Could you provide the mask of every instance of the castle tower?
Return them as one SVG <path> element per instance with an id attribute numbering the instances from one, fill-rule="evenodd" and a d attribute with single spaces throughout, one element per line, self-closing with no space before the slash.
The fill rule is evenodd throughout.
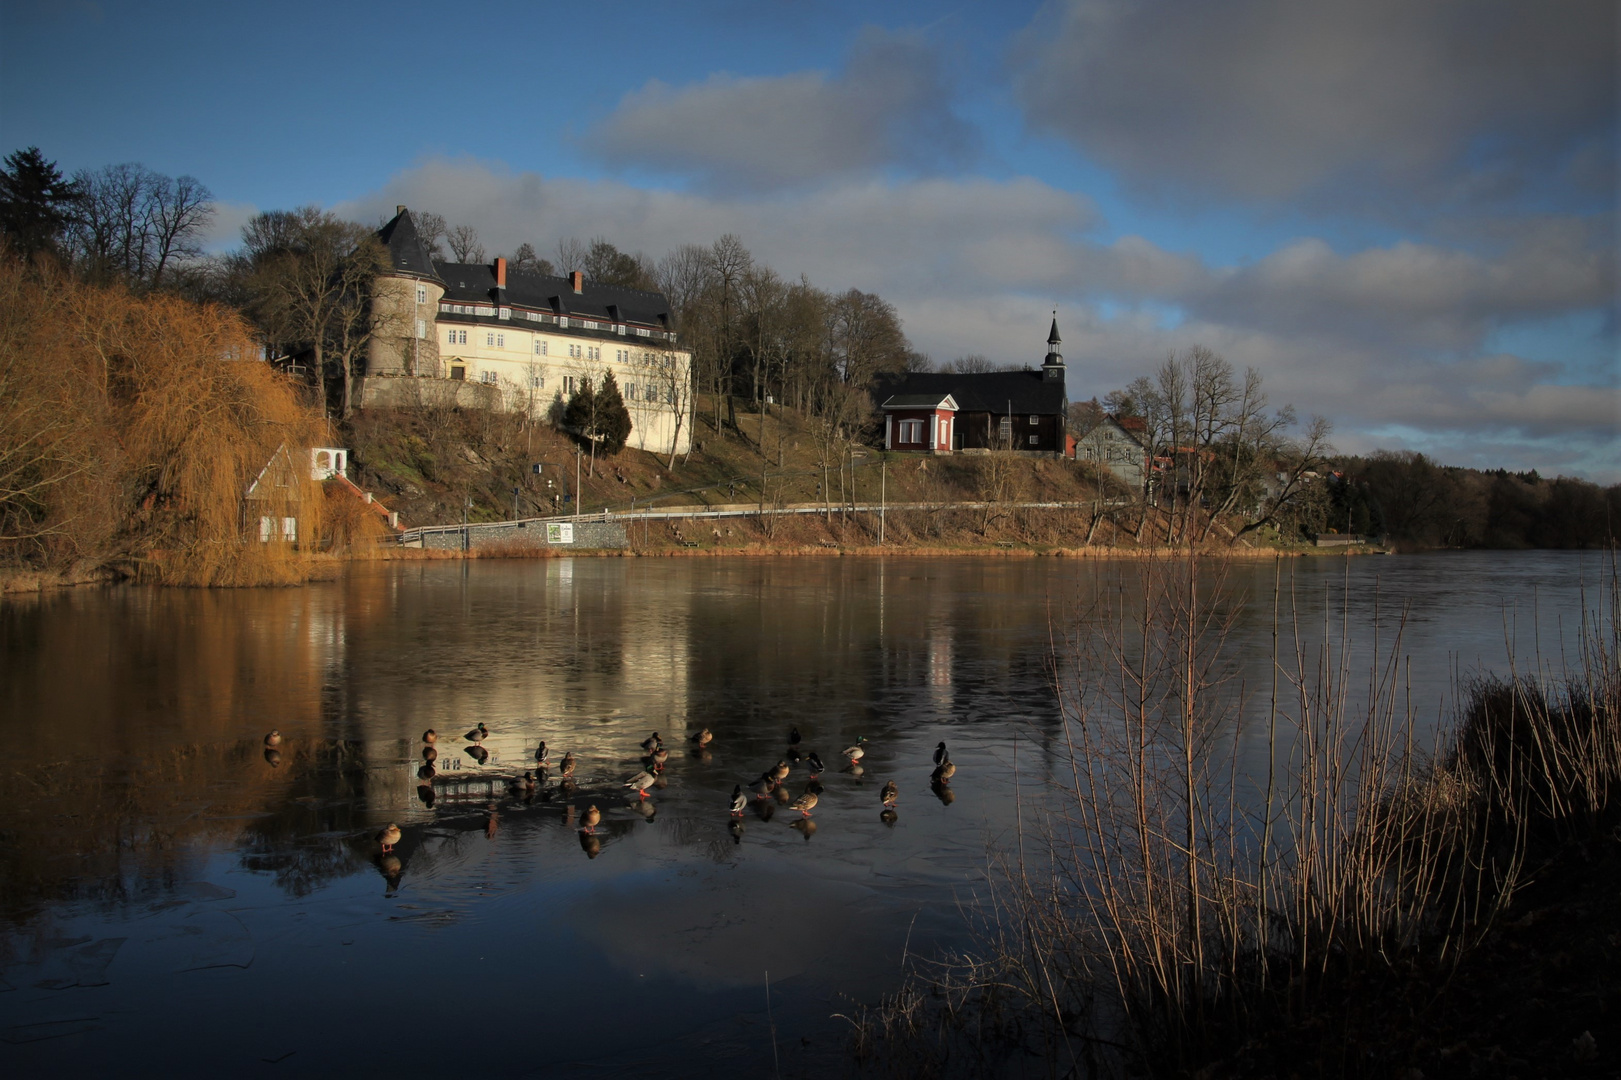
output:
<path id="1" fill-rule="evenodd" d="M 379 324 L 368 345 L 366 371 L 367 376 L 435 376 L 439 374 L 437 312 L 445 288 L 405 206 L 398 206 L 396 216 L 379 231 L 378 237 L 388 251 L 390 269 L 375 279 L 371 304 Z"/>

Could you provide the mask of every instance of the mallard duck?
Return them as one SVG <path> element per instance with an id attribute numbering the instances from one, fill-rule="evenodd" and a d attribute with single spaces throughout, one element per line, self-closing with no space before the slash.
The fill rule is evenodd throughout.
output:
<path id="1" fill-rule="evenodd" d="M 468 731 L 464 737 L 468 741 L 477 743 L 482 741 L 488 736 L 489 732 L 485 725 L 480 721 L 475 728 Z"/>
<path id="2" fill-rule="evenodd" d="M 734 785 L 734 790 L 731 797 L 730 806 L 730 814 L 733 816 L 741 816 L 747 804 L 747 800 L 743 793 L 742 785 Z"/>
<path id="3" fill-rule="evenodd" d="M 282 742 L 282 736 L 279 730 L 273 730 L 265 735 L 263 742 L 265 746 L 269 748 L 279 747 Z"/>
<path id="4" fill-rule="evenodd" d="M 889 780 L 881 790 L 881 803 L 886 807 L 893 807 L 898 800 L 898 788 L 894 780 Z"/>
<path id="5" fill-rule="evenodd" d="M 826 770 L 824 764 L 816 752 L 812 750 L 807 759 L 808 767 L 812 775 L 819 774 Z"/>
<path id="6" fill-rule="evenodd" d="M 956 770 L 956 765 L 947 758 L 944 762 L 937 766 L 931 774 L 931 783 L 942 785 L 948 783 L 954 775 Z"/>
<path id="7" fill-rule="evenodd" d="M 933 761 L 936 766 L 940 765 L 949 759 L 949 754 L 945 742 L 941 741 L 937 746 L 933 754 Z"/>
<path id="8" fill-rule="evenodd" d="M 651 752 L 648 756 L 649 761 L 656 771 L 661 771 L 668 759 L 668 751 L 661 746 Z"/>
<path id="9" fill-rule="evenodd" d="M 543 739 L 535 751 L 535 761 L 538 766 L 544 768 L 549 765 L 549 750 L 545 741 Z"/>
<path id="10" fill-rule="evenodd" d="M 427 744 L 434 744 L 437 740 L 437 735 L 435 730 L 431 728 L 425 731 L 422 736 L 422 741 Z"/>
<path id="11" fill-rule="evenodd" d="M 402 834 L 398 824 L 391 823 L 376 835 L 376 840 L 381 844 L 381 850 L 385 853 L 392 851 L 393 847 L 400 842 Z"/>
<path id="12" fill-rule="evenodd" d="M 641 743 L 641 747 L 645 754 L 651 755 L 654 751 L 662 746 L 662 739 L 657 731 L 653 731 L 648 738 Z"/>
<path id="13" fill-rule="evenodd" d="M 788 740 L 790 747 L 800 743 L 802 739 L 801 734 L 795 725 L 790 728 Z"/>
<path id="14" fill-rule="evenodd" d="M 626 780 L 623 786 L 628 789 L 634 789 L 638 791 L 639 797 L 645 799 L 647 795 L 647 789 L 655 784 L 656 778 L 651 772 L 643 770 Z"/>
<path id="15" fill-rule="evenodd" d="M 582 830 L 588 833 L 594 833 L 594 829 L 601 819 L 601 813 L 596 804 L 591 804 L 581 816 Z"/>
<path id="16" fill-rule="evenodd" d="M 818 793 L 808 790 L 790 804 L 790 809 L 801 811 L 802 816 L 808 816 L 817 804 L 819 800 Z"/>
<path id="17" fill-rule="evenodd" d="M 755 793 L 756 798 L 764 798 L 770 795 L 776 784 L 769 771 L 763 774 L 749 785 L 750 789 Z"/>
<path id="18" fill-rule="evenodd" d="M 575 755 L 571 752 L 567 752 L 563 758 L 559 769 L 560 777 L 565 778 L 572 777 L 576 766 L 576 760 Z"/>
<path id="19" fill-rule="evenodd" d="M 791 768 L 786 761 L 779 761 L 768 773 L 775 782 L 781 784 L 791 772 Z"/>
<path id="20" fill-rule="evenodd" d="M 691 741 L 701 748 L 707 747 L 714 738 L 709 728 L 705 727 L 698 732 L 691 736 Z"/>
<path id="21" fill-rule="evenodd" d="M 865 755 L 865 750 L 863 745 L 866 740 L 864 736 L 860 736 L 852 746 L 848 747 L 841 751 L 842 755 L 848 758 L 852 764 L 859 761 Z"/>

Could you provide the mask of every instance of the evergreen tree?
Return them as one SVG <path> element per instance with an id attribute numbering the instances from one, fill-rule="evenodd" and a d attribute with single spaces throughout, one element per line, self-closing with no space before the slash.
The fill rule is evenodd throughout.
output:
<path id="1" fill-rule="evenodd" d="M 632 428 L 632 421 L 612 371 L 603 375 L 602 387 L 596 396 L 596 434 L 600 439 L 604 454 L 611 456 L 621 451 L 624 447 Z"/>
<path id="2" fill-rule="evenodd" d="M 578 388 L 566 403 L 562 417 L 563 425 L 589 441 L 594 431 L 596 418 L 596 395 L 589 377 L 581 377 Z"/>
<path id="3" fill-rule="evenodd" d="M 0 173 L 0 230 L 19 254 L 28 257 L 40 252 L 56 252 L 59 239 L 74 219 L 74 209 L 81 196 L 77 185 L 64 179 L 54 163 L 46 160 L 36 146 L 7 155 Z"/>

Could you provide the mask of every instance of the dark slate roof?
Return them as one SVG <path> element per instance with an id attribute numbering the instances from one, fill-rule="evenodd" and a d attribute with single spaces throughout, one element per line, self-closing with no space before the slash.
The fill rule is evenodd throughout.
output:
<path id="1" fill-rule="evenodd" d="M 1025 414 L 1060 414 L 1065 410 L 1066 398 L 1063 380 L 1047 380 L 1040 370 L 967 374 L 929 372 L 880 377 L 874 388 L 875 400 L 881 403 L 893 395 L 950 394 L 956 401 L 960 412 L 977 412 Z"/>
<path id="2" fill-rule="evenodd" d="M 393 268 L 397 272 L 434 280 L 438 280 L 434 264 L 426 247 L 423 243 L 408 210 L 402 210 L 378 232 L 378 236 L 389 252 Z"/>
<path id="3" fill-rule="evenodd" d="M 505 305 L 550 311 L 556 314 L 608 321 L 629 322 L 659 327 L 669 320 L 669 306 L 663 294 L 586 282 L 581 293 L 575 294 L 568 278 L 514 270 L 508 267 L 506 288 L 500 302 Z M 444 302 L 491 304 L 496 289 L 495 267 L 490 263 L 468 264 L 435 262 L 434 267 L 446 289 Z"/>
<path id="4" fill-rule="evenodd" d="M 947 393 L 924 393 L 922 394 L 895 394 L 883 402 L 881 407 L 892 409 L 934 409 L 944 406 L 949 401 L 954 409 L 956 400 Z"/>

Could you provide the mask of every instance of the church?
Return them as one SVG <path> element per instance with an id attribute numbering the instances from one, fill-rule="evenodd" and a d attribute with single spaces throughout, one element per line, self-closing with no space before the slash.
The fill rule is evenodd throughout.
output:
<path id="1" fill-rule="evenodd" d="M 877 383 L 874 399 L 884 418 L 883 447 L 888 450 L 938 454 L 1008 450 L 1060 456 L 1072 453 L 1066 431 L 1067 396 L 1060 338 L 1055 316 L 1049 336 L 1047 354 L 1039 369 L 975 373 L 918 372 L 889 376 Z"/>

